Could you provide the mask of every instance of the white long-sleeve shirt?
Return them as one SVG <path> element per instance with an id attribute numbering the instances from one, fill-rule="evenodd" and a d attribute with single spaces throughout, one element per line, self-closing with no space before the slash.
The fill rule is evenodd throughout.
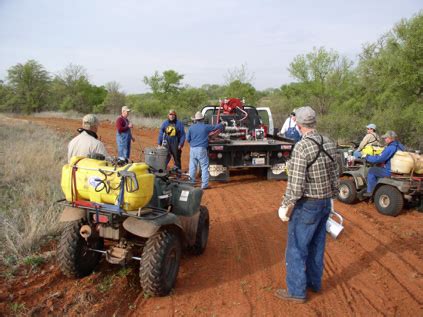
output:
<path id="1" fill-rule="evenodd" d="M 298 126 L 294 120 L 290 117 L 288 118 L 287 118 L 283 125 L 281 130 L 280 133 L 282 135 L 286 134 L 285 133 L 288 129 L 289 128 L 295 127 L 296 129 L 299 133 L 301 136 L 301 133 L 298 127 Z"/>

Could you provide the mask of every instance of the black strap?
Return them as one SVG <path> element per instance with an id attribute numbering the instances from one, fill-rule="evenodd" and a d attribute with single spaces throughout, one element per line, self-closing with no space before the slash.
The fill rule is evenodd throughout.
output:
<path id="1" fill-rule="evenodd" d="M 321 136 L 320 135 L 321 139 L 321 143 L 319 143 L 315 140 L 313 138 L 307 137 L 304 139 L 308 139 L 312 141 L 317 145 L 319 150 L 318 151 L 316 156 L 312 161 L 311 163 L 307 164 L 307 169 L 316 162 L 322 151 L 326 156 L 328 156 L 331 161 L 334 162 L 335 162 L 334 158 L 324 149 L 323 144 L 323 137 Z"/>

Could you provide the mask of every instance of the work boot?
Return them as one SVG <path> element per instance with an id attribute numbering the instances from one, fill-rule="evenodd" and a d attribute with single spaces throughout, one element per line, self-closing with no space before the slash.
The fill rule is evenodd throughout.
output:
<path id="1" fill-rule="evenodd" d="M 287 289 L 283 289 L 281 288 L 276 290 L 275 295 L 277 297 L 280 299 L 284 300 L 291 301 L 299 303 L 304 303 L 306 302 L 306 298 L 302 298 L 293 296 L 288 293 Z"/>

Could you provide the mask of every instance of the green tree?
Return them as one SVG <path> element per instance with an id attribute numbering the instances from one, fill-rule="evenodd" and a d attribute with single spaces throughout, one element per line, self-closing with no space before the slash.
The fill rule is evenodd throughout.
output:
<path id="1" fill-rule="evenodd" d="M 89 81 L 87 72 L 85 68 L 79 65 L 70 64 L 58 75 L 54 78 L 52 86 L 52 99 L 57 104 L 59 109 L 63 111 L 74 110 L 83 113 L 87 113 L 91 112 L 99 105 L 103 102 L 107 95 L 107 91 L 105 87 L 92 85 Z"/>
<path id="2" fill-rule="evenodd" d="M 107 95 L 102 103 L 97 105 L 94 112 L 105 112 L 117 114 L 121 113 L 121 109 L 125 104 L 125 94 L 120 91 L 120 84 L 114 81 L 106 84 Z"/>
<path id="3" fill-rule="evenodd" d="M 360 101 L 362 112 L 367 114 L 369 118 L 385 130 L 395 130 L 400 136 L 403 142 L 411 146 L 423 148 L 423 24 L 423 10 L 409 20 L 401 20 L 389 33 L 384 35 L 376 42 L 365 46 L 361 55 L 357 71 L 359 79 L 359 86 L 357 90 L 357 94 Z"/>
<path id="4" fill-rule="evenodd" d="M 166 70 L 160 75 L 157 70 L 151 77 L 144 76 L 144 83 L 149 86 L 152 91 L 154 96 L 160 100 L 165 102 L 168 101 L 180 92 L 182 88 L 182 81 L 185 75 L 180 74 L 173 70 Z"/>
<path id="5" fill-rule="evenodd" d="M 246 103 L 251 105 L 255 105 L 257 101 L 256 90 L 250 83 L 244 83 L 239 80 L 235 80 L 228 85 L 225 90 L 225 96 L 228 97 L 239 98 L 244 99 Z"/>
<path id="6" fill-rule="evenodd" d="M 9 86 L 13 92 L 13 96 L 8 101 L 7 108 L 11 109 L 12 111 L 29 113 L 42 111 L 45 107 L 49 91 L 49 85 L 50 77 L 48 73 L 41 64 L 34 60 L 30 60 L 23 64 L 20 63 L 8 69 L 8 74 L 7 78 Z"/>
<path id="7" fill-rule="evenodd" d="M 334 101 L 336 93 L 346 85 L 350 76 L 350 70 L 353 63 L 345 57 L 340 57 L 338 53 L 334 51 L 328 51 L 322 47 L 318 49 L 314 48 L 313 51 L 305 55 L 298 55 L 290 65 L 288 69 L 292 77 L 302 84 L 301 88 L 303 91 L 304 103 L 310 103 L 315 107 L 319 114 L 325 114 L 329 111 L 331 104 Z"/>

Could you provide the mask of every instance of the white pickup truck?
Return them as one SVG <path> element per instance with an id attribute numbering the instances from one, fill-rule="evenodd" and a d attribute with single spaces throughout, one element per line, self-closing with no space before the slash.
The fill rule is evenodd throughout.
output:
<path id="1" fill-rule="evenodd" d="M 273 121 L 272 114 L 269 107 L 255 107 L 246 105 L 240 110 L 235 110 L 233 113 L 219 114 L 219 106 L 205 106 L 202 110 L 206 123 L 215 124 L 219 121 L 226 121 L 225 131 L 209 137 L 209 157 L 210 163 L 209 167 L 210 179 L 218 181 L 228 181 L 230 176 L 230 170 L 244 168 L 258 168 L 267 169 L 267 179 L 286 179 L 286 164 L 293 146 L 293 142 L 289 140 L 277 136 Z"/>

